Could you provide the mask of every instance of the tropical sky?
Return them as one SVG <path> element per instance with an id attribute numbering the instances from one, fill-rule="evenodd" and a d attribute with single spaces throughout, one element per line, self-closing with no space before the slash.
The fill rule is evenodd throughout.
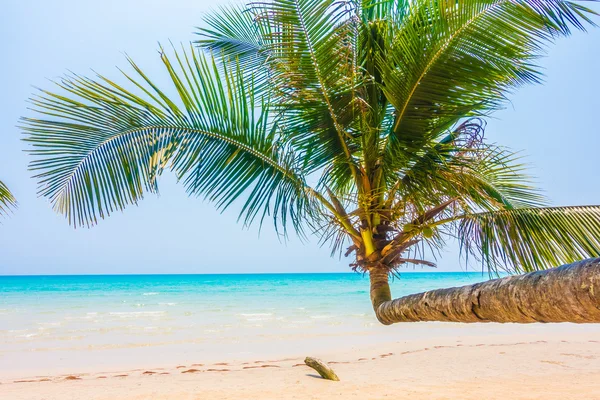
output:
<path id="1" fill-rule="evenodd" d="M 140 204 L 113 215 L 90 229 L 72 229 L 63 217 L 54 213 L 48 201 L 36 196 L 36 184 L 27 168 L 29 159 L 17 125 L 20 116 L 29 115 L 27 99 L 37 87 L 52 88 L 51 81 L 69 71 L 90 76 L 97 72 L 119 80 L 117 66 L 126 67 L 125 54 L 130 56 L 158 81 L 164 77 L 157 51 L 158 43 L 186 43 L 194 39 L 194 27 L 202 24 L 202 14 L 229 0 L 107 0 L 100 2 L 72 0 L 4 0 L 0 20 L 3 56 L 0 65 L 0 177 L 11 189 L 19 201 L 19 207 L 13 215 L 0 221 L 0 274 L 221 273 L 262 272 L 348 272 L 349 259 L 331 258 L 329 249 L 320 247 L 316 237 L 304 242 L 292 235 L 287 241 L 277 237 L 270 223 L 245 229 L 237 222 L 237 211 L 234 207 L 221 214 L 201 198 L 188 198 L 183 188 L 167 173 L 160 182 L 161 196 L 148 195 Z M 555 205 L 600 204 L 598 153 L 600 149 L 600 129 L 598 125 L 600 109 L 600 27 L 559 41 L 548 49 L 548 56 L 540 61 L 545 71 L 546 84 L 523 88 L 512 96 L 507 108 L 488 119 L 486 138 L 514 149 L 520 149 L 539 185 Z M 464 270 L 457 247 L 452 247 L 438 257 L 438 271 Z M 596 11 L 600 11 L 598 4 L 591 4 Z"/>

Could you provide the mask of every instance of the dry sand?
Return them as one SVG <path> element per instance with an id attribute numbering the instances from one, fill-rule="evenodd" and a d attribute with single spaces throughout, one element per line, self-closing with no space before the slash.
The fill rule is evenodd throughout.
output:
<path id="1" fill-rule="evenodd" d="M 319 357 L 330 364 L 341 378 L 341 382 L 330 382 L 319 378 L 314 371 L 302 364 L 302 359 L 281 357 L 277 359 L 215 362 L 207 364 L 200 361 L 183 365 L 161 365 L 160 360 L 144 369 L 104 371 L 54 376 L 24 376 L 20 378 L 0 378 L 0 400 L 36 399 L 116 400 L 167 399 L 171 400 L 202 399 L 403 399 L 600 399 L 600 326 L 550 325 L 524 329 L 517 325 L 499 327 L 496 334 L 492 325 L 469 325 L 468 335 L 415 339 L 358 346 L 350 350 L 333 350 L 309 355 Z M 400 337 L 402 329 L 395 326 L 397 330 Z"/>

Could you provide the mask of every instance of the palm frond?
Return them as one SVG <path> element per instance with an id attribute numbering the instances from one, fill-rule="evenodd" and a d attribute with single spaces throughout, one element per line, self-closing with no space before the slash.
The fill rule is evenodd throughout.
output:
<path id="1" fill-rule="evenodd" d="M 219 57 L 233 60 L 237 59 L 243 69 L 249 69 L 254 72 L 258 67 L 266 62 L 268 56 L 263 37 L 269 33 L 263 29 L 268 29 L 270 25 L 258 23 L 252 10 L 245 6 L 235 5 L 221 7 L 217 10 L 204 16 L 203 21 L 207 26 L 199 27 L 197 33 L 201 38 L 195 42 L 202 48 L 209 50 Z"/>
<path id="2" fill-rule="evenodd" d="M 360 13 L 363 20 L 370 22 L 380 20 L 391 20 L 397 25 L 401 22 L 408 13 L 410 9 L 410 0 L 361 0 L 356 2 L 359 3 Z"/>
<path id="3" fill-rule="evenodd" d="M 476 160 L 467 172 L 473 180 L 472 185 L 472 192 L 479 193 L 477 197 L 481 201 L 476 201 L 477 206 L 489 209 L 508 209 L 532 207 L 538 207 L 547 205 L 547 200 L 532 183 L 532 179 L 527 172 L 527 165 L 522 162 L 522 156 L 505 148 L 494 146 L 489 146 L 476 152 Z"/>
<path id="4" fill-rule="evenodd" d="M 527 272 L 549 268 L 587 258 L 600 256 L 600 206 L 565 207 L 526 208 L 479 213 L 461 217 L 458 230 L 462 251 L 477 258 L 491 271 L 505 270 L 509 272 Z"/>
<path id="5" fill-rule="evenodd" d="M 355 40 L 358 33 L 355 21 L 350 18 L 351 5 L 330 0 L 301 0 L 297 1 L 277 0 L 266 2 L 252 2 L 244 7 L 228 7 L 205 17 L 207 27 L 199 29 L 199 45 L 214 52 L 220 58 L 238 59 L 246 74 L 253 76 L 260 90 L 268 91 L 273 98 L 277 109 L 282 116 L 280 123 L 285 126 L 286 138 L 298 150 L 307 171 L 314 172 L 333 162 L 336 173 L 323 175 L 326 184 L 336 191 L 351 186 L 354 164 L 352 153 L 358 148 L 351 143 L 353 139 L 348 127 L 355 117 L 352 88 L 356 77 Z"/>
<path id="6" fill-rule="evenodd" d="M 240 69 L 247 81 L 253 81 L 255 92 L 270 90 L 269 81 L 270 74 L 269 63 L 270 53 L 266 46 L 265 39 L 270 33 L 270 25 L 257 20 L 254 11 L 247 6 L 233 5 L 219 7 L 219 9 L 204 16 L 203 20 L 204 26 L 198 27 L 196 34 L 200 37 L 195 43 L 202 49 L 206 50 L 215 56 L 215 58 L 226 64 L 234 60 L 239 64 Z"/>
<path id="7" fill-rule="evenodd" d="M 344 187 L 348 179 L 353 176 L 356 183 L 356 161 L 352 155 L 357 146 L 353 146 L 353 137 L 348 128 L 354 117 L 353 89 L 356 83 L 355 38 L 357 31 L 351 16 L 349 4 L 332 0 L 275 0 L 266 2 L 249 4 L 259 24 L 269 24 L 268 34 L 263 37 L 269 56 L 269 66 L 272 76 L 270 82 L 278 109 L 282 114 L 288 141 L 303 152 L 305 170 L 313 172 L 333 163 L 337 164 L 338 178 L 344 178 L 342 183 L 329 182 L 333 190 L 337 186 Z"/>
<path id="8" fill-rule="evenodd" d="M 289 216 L 295 228 L 299 228 L 308 202 L 303 175 L 297 169 L 293 150 L 278 145 L 278 127 L 269 117 L 268 100 L 253 95 L 252 82 L 245 81 L 238 65 L 232 63 L 220 69 L 213 58 L 192 50 L 173 51 L 173 62 L 161 48 L 161 58 L 172 85 L 168 90 L 177 93 L 174 97 L 159 89 L 131 59 L 134 75 L 125 77 L 135 90 L 129 90 L 101 75 L 95 80 L 77 76 L 67 77 L 57 84 L 65 94 L 58 94 L 45 91 L 32 100 L 35 110 L 48 119 L 23 119 L 23 128 L 32 147 L 31 154 L 36 158 L 30 163 L 40 183 L 39 193 L 49 198 L 58 212 L 65 214 L 70 223 L 77 225 L 95 224 L 97 220 L 140 200 L 145 192 L 157 192 L 157 178 L 166 166 L 170 166 L 185 184 L 190 193 L 204 196 L 223 209 L 245 194 L 241 217 L 248 225 L 258 216 L 272 215 L 276 223 L 285 226 Z"/>
<path id="9" fill-rule="evenodd" d="M 480 130 L 467 130 L 466 136 L 464 129 L 474 122 L 467 121 L 440 141 L 428 143 L 421 152 L 412 154 L 412 159 L 406 168 L 400 170 L 400 175 L 390 184 L 392 188 L 388 195 L 388 203 L 400 199 L 405 203 L 411 203 L 417 211 L 422 211 L 427 207 L 442 203 L 446 198 L 458 198 L 469 210 L 479 210 L 494 211 L 500 209 L 508 209 L 528 207 L 538 207 L 546 205 L 546 200 L 533 185 L 519 154 L 485 141 Z"/>
<path id="10" fill-rule="evenodd" d="M 16 200 L 6 185 L 0 180 L 0 216 L 8 213 L 12 209 L 17 206 Z"/>
<path id="11" fill-rule="evenodd" d="M 584 23 L 592 23 L 589 18 L 593 12 L 576 3 L 563 0 L 479 0 L 441 1 L 419 0 L 412 3 L 409 14 L 398 28 L 386 58 L 381 60 L 384 90 L 388 99 L 396 109 L 395 122 L 386 146 L 384 159 L 401 158 L 404 153 L 419 151 L 422 144 L 443 132 L 465 116 L 484 115 L 504 104 L 507 94 L 523 84 L 540 82 L 541 75 L 535 60 L 543 54 L 544 45 L 563 35 L 568 35 L 572 28 L 584 29 Z"/>

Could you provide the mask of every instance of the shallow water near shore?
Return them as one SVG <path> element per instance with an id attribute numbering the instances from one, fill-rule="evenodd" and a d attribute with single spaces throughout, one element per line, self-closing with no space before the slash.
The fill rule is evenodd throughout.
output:
<path id="1" fill-rule="evenodd" d="M 105 368 L 194 361 L 237 360 L 262 358 L 281 354 L 296 355 L 310 348 L 313 352 L 368 343 L 373 333 L 380 336 L 379 340 L 392 339 L 399 334 L 379 325 L 373 315 L 369 299 L 367 277 L 349 273 L 317 274 L 161 275 L 71 276 L 0 276 L 0 376 L 12 375 L 56 373 L 74 369 L 83 371 Z M 480 273 L 419 273 L 402 273 L 402 278 L 392 281 L 392 292 L 397 296 L 438 288 L 458 286 L 486 280 L 487 276 Z M 404 327 L 404 335 L 417 337 L 423 333 L 418 324 Z M 434 336 L 437 325 L 429 324 L 427 332 Z"/>

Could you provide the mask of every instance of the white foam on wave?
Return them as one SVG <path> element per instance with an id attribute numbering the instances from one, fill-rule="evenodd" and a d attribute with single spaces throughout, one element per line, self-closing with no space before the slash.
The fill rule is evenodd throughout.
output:
<path id="1" fill-rule="evenodd" d="M 36 324 L 41 326 L 40 327 L 39 329 L 49 328 L 54 327 L 60 326 L 63 324 L 60 322 L 39 322 Z"/>
<path id="2" fill-rule="evenodd" d="M 271 316 L 274 314 L 272 313 L 240 313 L 242 314 L 237 314 L 244 317 L 258 317 Z"/>
<path id="3" fill-rule="evenodd" d="M 136 312 L 109 312 L 109 315 L 114 316 L 121 317 L 119 318 L 142 317 L 158 317 L 163 315 L 166 313 L 163 311 L 138 311 Z"/>
<path id="4" fill-rule="evenodd" d="M 237 315 L 242 317 L 244 318 L 246 322 L 255 322 L 271 320 L 273 319 L 273 313 L 242 313 Z"/>
<path id="5" fill-rule="evenodd" d="M 157 295 L 160 293 L 158 292 L 145 292 L 147 293 L 143 293 L 142 295 L 147 296 Z"/>
<path id="6" fill-rule="evenodd" d="M 310 318 L 315 319 L 329 319 L 333 317 L 329 315 L 313 315 L 315 316 L 310 316 Z"/>

